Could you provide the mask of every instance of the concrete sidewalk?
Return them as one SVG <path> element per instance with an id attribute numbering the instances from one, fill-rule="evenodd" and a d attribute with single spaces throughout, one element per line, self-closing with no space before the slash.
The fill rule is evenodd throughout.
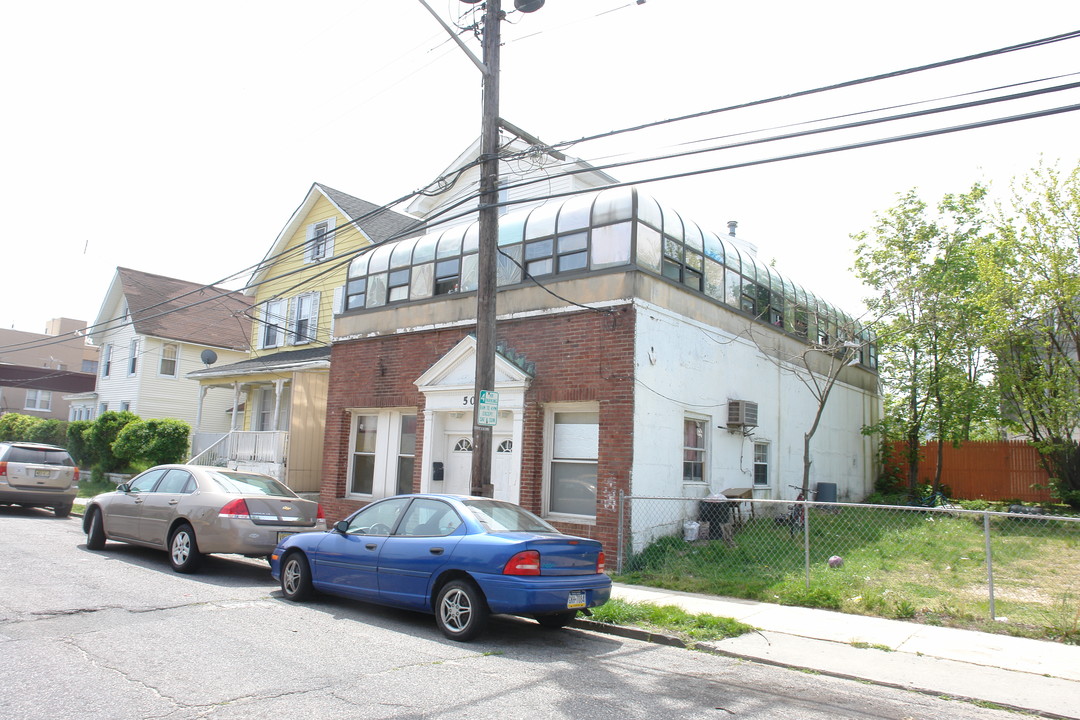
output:
<path id="1" fill-rule="evenodd" d="M 1047 717 L 1080 719 L 1080 646 L 1034 640 L 813 609 L 615 584 L 612 595 L 623 600 L 681 607 L 689 612 L 733 618 L 758 628 L 757 632 L 700 646 L 725 655 L 933 694 L 986 702 Z"/>

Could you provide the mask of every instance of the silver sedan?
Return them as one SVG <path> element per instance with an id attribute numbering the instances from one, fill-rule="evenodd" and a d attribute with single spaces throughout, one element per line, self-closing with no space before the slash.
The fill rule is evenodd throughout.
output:
<path id="1" fill-rule="evenodd" d="M 171 565 L 177 572 L 191 572 L 197 569 L 204 554 L 232 553 L 255 557 L 267 557 L 282 539 L 292 534 L 325 529 L 325 519 L 320 505 L 314 501 L 302 499 L 282 483 L 269 476 L 194 465 L 163 465 L 149 469 L 113 491 L 95 496 L 87 504 L 83 522 L 89 550 L 100 550 L 111 540 L 167 550 Z"/>

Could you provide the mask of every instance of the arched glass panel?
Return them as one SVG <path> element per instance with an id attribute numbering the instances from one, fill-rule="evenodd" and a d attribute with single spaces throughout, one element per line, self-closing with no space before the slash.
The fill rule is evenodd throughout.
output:
<path id="1" fill-rule="evenodd" d="M 701 228 L 695 223 L 688 220 L 685 224 L 685 243 L 688 248 L 692 248 L 699 252 L 703 252 L 703 238 Z"/>
<path id="2" fill-rule="evenodd" d="M 435 259 L 436 245 L 441 233 L 436 232 L 427 234 L 419 238 L 414 249 L 413 256 L 413 260 L 414 264 L 429 262 Z"/>
<path id="3" fill-rule="evenodd" d="M 391 255 L 390 266 L 393 269 L 408 267 L 412 262 L 412 251 L 417 242 L 418 238 L 407 238 L 396 242 Z"/>
<path id="4" fill-rule="evenodd" d="M 394 248 L 394 244 L 378 245 L 372 253 L 368 272 L 372 274 L 388 270 L 390 255 Z"/>
<path id="5" fill-rule="evenodd" d="M 740 272 L 742 267 L 741 255 L 737 248 L 731 243 L 725 239 L 723 240 L 725 249 L 725 265 L 730 269 L 736 272 Z"/>
<path id="6" fill-rule="evenodd" d="M 637 195 L 638 200 L 637 219 L 658 230 L 662 227 L 663 217 L 659 206 L 655 200 L 650 196 L 639 191 Z"/>
<path id="7" fill-rule="evenodd" d="M 437 258 L 441 259 L 458 255 L 461 253 L 463 235 L 466 229 L 463 225 L 445 231 L 439 241 L 437 249 Z"/>
<path id="8" fill-rule="evenodd" d="M 633 203 L 634 189 L 629 187 L 606 189 L 597 195 L 592 210 L 592 225 L 597 226 L 632 219 L 633 215 Z"/>
<path id="9" fill-rule="evenodd" d="M 518 210 L 503 216 L 499 218 L 499 228 L 498 245 L 501 246 L 521 242 L 524 236 L 524 230 L 525 222 L 529 214 L 528 210 Z"/>
<path id="10" fill-rule="evenodd" d="M 704 231 L 703 236 L 703 248 L 706 256 L 722 264 L 725 259 L 723 245 L 718 236 L 712 232 Z"/>
<path id="11" fill-rule="evenodd" d="M 367 274 L 367 269 L 371 251 L 367 250 L 352 260 L 349 267 L 348 277 L 351 278 L 361 277 Z"/>
<path id="12" fill-rule="evenodd" d="M 478 251 L 479 241 L 479 222 L 474 222 L 468 226 L 463 240 L 462 253 L 465 254 Z"/>
<path id="13" fill-rule="evenodd" d="M 573 197 L 563 203 L 558 216 L 557 231 L 561 233 L 578 230 L 589 226 L 591 209 L 595 195 L 590 193 L 584 195 Z"/>
<path id="14" fill-rule="evenodd" d="M 665 236 L 670 237 L 681 242 L 684 238 L 683 220 L 679 214 L 673 210 L 662 206 L 661 210 L 663 217 L 663 232 Z"/>
<path id="15" fill-rule="evenodd" d="M 526 224 L 526 239 L 532 239 L 546 236 L 554 234 L 555 230 L 555 226 L 556 216 L 560 207 L 559 203 L 549 202 L 549 203 L 533 209 Z"/>

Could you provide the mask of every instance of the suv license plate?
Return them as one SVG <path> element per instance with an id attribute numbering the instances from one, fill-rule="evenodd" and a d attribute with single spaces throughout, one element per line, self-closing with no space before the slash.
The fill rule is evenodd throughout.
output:
<path id="1" fill-rule="evenodd" d="M 586 591 L 581 590 L 577 591 L 571 591 L 569 594 L 567 604 L 567 608 L 583 608 L 586 604 Z"/>
<path id="2" fill-rule="evenodd" d="M 51 471 L 46 469 L 35 469 L 35 474 L 34 472 L 35 477 L 43 478 L 47 478 L 51 476 Z"/>
<path id="3" fill-rule="evenodd" d="M 277 541 L 279 544 L 285 539 L 298 533 L 291 531 L 279 531 L 277 534 Z"/>

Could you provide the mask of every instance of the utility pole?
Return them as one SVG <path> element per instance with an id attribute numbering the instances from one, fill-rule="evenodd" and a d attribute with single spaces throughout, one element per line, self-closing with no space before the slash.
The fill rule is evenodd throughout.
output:
<path id="1" fill-rule="evenodd" d="M 491 469 L 493 427 L 480 423 L 481 399 L 489 391 L 494 391 L 496 336 L 497 249 L 499 160 L 498 155 L 499 73 L 502 10 L 500 0 L 487 0 L 482 31 L 484 72 L 483 77 L 481 142 L 481 169 L 479 211 L 479 249 L 478 265 L 475 384 L 474 390 L 473 445 L 471 476 L 471 491 L 473 495 L 493 496 Z"/>
<path id="2" fill-rule="evenodd" d="M 494 391 L 495 381 L 497 264 L 499 160 L 499 83 L 502 9 L 500 0 L 485 0 L 482 30 L 482 62 L 474 56 L 455 33 L 424 0 L 419 0 L 482 72 L 481 174 L 478 219 L 479 223 L 475 383 L 473 401 L 473 450 L 471 470 L 471 495 L 492 497 L 491 468 L 493 445 L 493 427 L 498 418 L 497 395 Z M 530 14 L 541 8 L 546 0 L 514 0 L 515 10 Z M 461 0 L 467 4 L 477 4 L 483 0 Z M 493 399 L 491 405 L 484 401 Z"/>

